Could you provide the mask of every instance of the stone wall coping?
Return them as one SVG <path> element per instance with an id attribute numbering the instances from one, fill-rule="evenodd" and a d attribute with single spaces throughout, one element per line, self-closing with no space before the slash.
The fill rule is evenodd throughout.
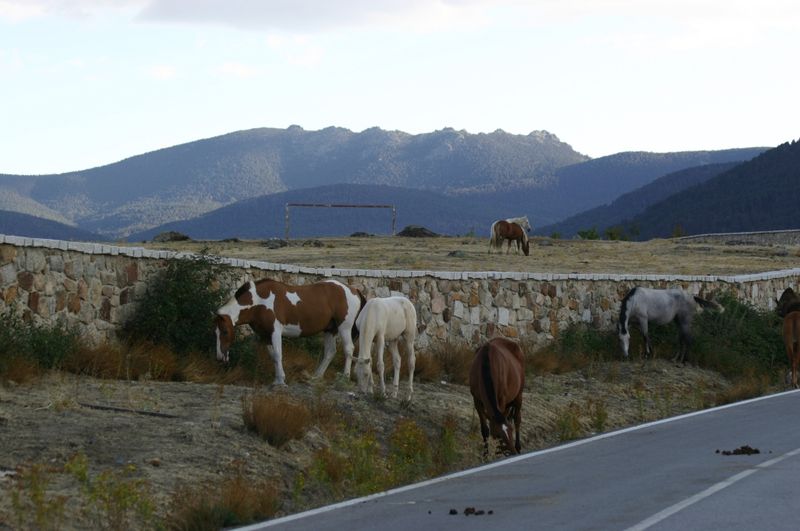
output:
<path id="1" fill-rule="evenodd" d="M 221 263 L 238 268 L 332 277 L 416 278 L 423 277 L 446 280 L 471 280 L 560 281 L 578 280 L 591 281 L 628 281 L 709 282 L 743 283 L 800 276 L 800 268 L 739 275 L 684 275 L 662 274 L 564 273 L 529 272 L 473 271 L 383 270 L 352 269 L 332 268 L 317 268 L 247 259 L 216 257 Z M 93 254 L 162 260 L 198 256 L 193 253 L 146 249 L 142 247 L 117 246 L 105 244 L 24 237 L 0 234 L 0 244 L 7 244 L 19 247 L 36 247 Z"/>
<path id="2" fill-rule="evenodd" d="M 725 237 L 748 236 L 770 235 L 787 234 L 795 234 L 800 233 L 800 229 L 784 229 L 782 230 L 749 231 L 743 232 L 710 233 L 691 235 L 674 238 L 676 240 L 685 240 L 700 239 L 710 237 Z"/>

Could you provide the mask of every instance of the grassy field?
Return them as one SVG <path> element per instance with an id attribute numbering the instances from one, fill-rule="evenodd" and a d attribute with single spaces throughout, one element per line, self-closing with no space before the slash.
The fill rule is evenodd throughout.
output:
<path id="1" fill-rule="evenodd" d="M 798 265 L 800 254 L 799 246 L 771 246 L 694 243 L 677 240 L 653 240 L 645 242 L 590 240 L 555 240 L 548 238 L 532 238 L 530 257 L 519 254 L 488 254 L 488 238 L 460 237 L 417 238 L 397 237 L 346 237 L 294 240 L 286 247 L 270 250 L 263 241 L 197 241 L 135 244 L 149 248 L 208 253 L 221 256 L 324 268 L 346 268 L 465 271 L 512 271 L 574 273 L 626 273 L 716 275 L 744 274 L 792 268 Z"/>

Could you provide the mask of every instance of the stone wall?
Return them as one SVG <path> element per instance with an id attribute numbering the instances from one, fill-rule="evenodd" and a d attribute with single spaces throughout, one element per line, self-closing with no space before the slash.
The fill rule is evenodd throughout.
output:
<path id="1" fill-rule="evenodd" d="M 797 288 L 800 269 L 734 276 L 567 274 L 504 272 L 464 272 L 320 269 L 237 259 L 222 260 L 241 271 L 239 281 L 269 277 L 293 284 L 303 284 L 327 278 L 335 278 L 361 289 L 367 297 L 401 294 L 409 297 L 416 306 L 421 330 L 417 344 L 422 348 L 433 340 L 466 340 L 473 343 L 498 335 L 516 338 L 524 337 L 539 346 L 548 343 L 571 323 L 584 322 L 602 329 L 610 329 L 615 326 L 620 303 L 625 293 L 635 285 L 654 287 L 680 287 L 705 297 L 724 290 L 757 307 L 772 309 L 778 294 L 787 287 Z M 33 320 L 51 322 L 58 320 L 77 327 L 92 341 L 109 340 L 135 307 L 136 301 L 146 292 L 148 279 L 164 267 L 166 260 L 180 258 L 178 253 L 96 244 L 34 239 L 0 235 L 0 308 L 14 307 Z"/>
<path id="2" fill-rule="evenodd" d="M 676 240 L 683 241 L 737 245 L 786 245 L 793 246 L 800 245 L 800 230 L 778 230 L 774 231 L 737 232 L 731 233 L 715 233 L 687 236 L 678 239 Z"/>

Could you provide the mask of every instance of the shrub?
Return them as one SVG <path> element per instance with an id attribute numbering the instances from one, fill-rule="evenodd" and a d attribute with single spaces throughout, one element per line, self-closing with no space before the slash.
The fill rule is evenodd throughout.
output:
<path id="1" fill-rule="evenodd" d="M 425 433 L 413 419 L 399 419 L 396 423 L 390 437 L 389 446 L 390 451 L 389 460 L 393 475 L 393 479 L 395 483 L 403 484 L 418 480 L 428 475 L 432 466 L 432 455 L 429 441 Z"/>
<path id="2" fill-rule="evenodd" d="M 523 340 L 522 347 L 526 355 L 526 371 L 535 374 L 543 374 L 552 373 L 559 374 L 581 369 L 595 361 L 601 361 L 605 359 L 612 359 L 618 349 L 616 335 L 610 331 L 602 331 L 594 328 L 584 323 L 571 323 L 554 342 L 538 350 L 532 345 Z"/>
<path id="3" fill-rule="evenodd" d="M 302 404 L 298 404 L 282 394 L 254 395 L 242 396 L 243 410 L 243 419 L 246 427 L 257 433 L 271 445 L 280 448 L 290 440 L 301 438 L 305 433 L 310 423 L 311 414 L 307 407 Z"/>
<path id="4" fill-rule="evenodd" d="M 60 368 L 63 362 L 77 351 L 80 345 L 79 335 L 77 331 L 61 323 L 49 324 L 40 324 L 30 321 L 26 321 L 18 314 L 6 309 L 0 313 L 0 373 L 9 379 L 12 373 L 18 378 L 29 379 L 41 370 Z"/>
<path id="5" fill-rule="evenodd" d="M 431 356 L 440 366 L 444 377 L 452 383 L 463 384 L 465 385 L 469 383 L 469 372 L 475 353 L 474 349 L 465 342 L 461 341 L 449 341 L 432 344 L 422 356 Z"/>
<path id="6" fill-rule="evenodd" d="M 273 517 L 278 510 L 280 501 L 279 492 L 273 481 L 247 478 L 240 469 L 234 474 L 220 481 L 193 487 L 184 487 L 176 491 L 172 497 L 171 509 L 167 522 L 169 529 L 185 531 L 216 530 L 233 526 L 239 526 Z"/>
<path id="7" fill-rule="evenodd" d="M 577 403 L 572 402 L 558 414 L 555 423 L 555 427 L 557 434 L 559 440 L 563 442 L 576 439 L 582 436 L 583 430 L 580 422 L 581 410 Z"/>
<path id="8" fill-rule="evenodd" d="M 461 444 L 457 435 L 457 422 L 456 417 L 449 415 L 443 419 L 438 439 L 436 437 L 433 452 L 433 457 L 435 472 L 440 474 L 455 469 L 462 460 Z"/>
<path id="9" fill-rule="evenodd" d="M 786 359 L 781 332 L 781 319 L 773 312 L 760 310 L 739 301 L 729 294 L 721 294 L 716 300 L 726 309 L 723 313 L 712 311 L 701 312 L 695 320 L 693 329 L 694 341 L 689 353 L 690 360 L 706 368 L 715 370 L 728 377 L 743 377 L 767 374 L 774 377 L 786 363 Z"/>
<path id="10" fill-rule="evenodd" d="M 123 326 L 122 334 L 126 340 L 168 345 L 174 351 L 181 354 L 194 350 L 207 351 L 211 345 L 213 313 L 223 304 L 228 295 L 227 283 L 230 278 L 230 270 L 205 256 L 170 260 L 162 271 L 151 280 L 145 295 L 138 305 L 134 314 Z"/>

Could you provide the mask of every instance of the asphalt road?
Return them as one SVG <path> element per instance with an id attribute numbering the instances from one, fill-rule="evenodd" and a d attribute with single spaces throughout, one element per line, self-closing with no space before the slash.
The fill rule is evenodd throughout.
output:
<path id="1" fill-rule="evenodd" d="M 243 529 L 351 530 L 376 529 L 381 531 L 442 529 L 464 531 L 474 529 L 579 530 L 642 529 L 665 530 L 710 529 L 741 530 L 800 530 L 800 519 L 797 515 L 800 499 L 800 392 L 793 391 L 631 428 L 516 457 L 419 484 L 251 526 Z M 761 452 L 754 455 L 724 455 L 722 451 L 738 449 L 746 444 Z M 485 512 L 481 515 L 464 515 L 466 508 Z"/>

